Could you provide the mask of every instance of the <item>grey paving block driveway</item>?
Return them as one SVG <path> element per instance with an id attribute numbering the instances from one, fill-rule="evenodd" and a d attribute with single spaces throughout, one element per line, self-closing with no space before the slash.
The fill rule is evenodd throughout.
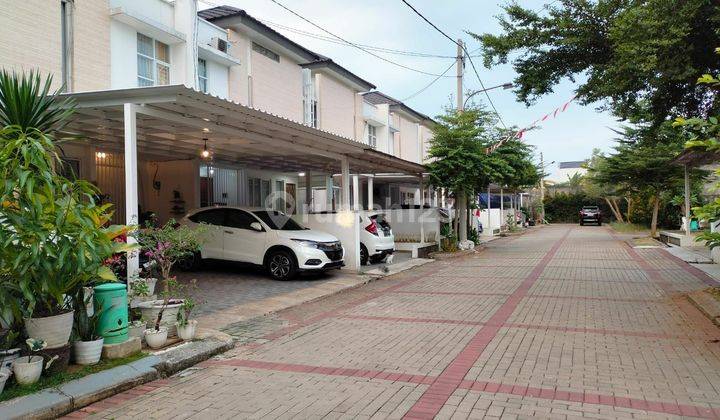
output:
<path id="1" fill-rule="evenodd" d="M 203 363 L 187 374 L 142 386 L 75 412 L 72 417 L 199 419 L 244 418 L 600 418 L 720 418 L 720 331 L 685 300 L 680 292 L 706 287 L 707 277 L 659 249 L 634 250 L 604 227 L 555 226 L 539 228 L 523 236 L 493 241 L 484 252 L 454 260 L 439 261 L 314 302 L 281 311 L 260 324 L 236 325 L 237 334 L 243 338 L 234 350 Z"/>

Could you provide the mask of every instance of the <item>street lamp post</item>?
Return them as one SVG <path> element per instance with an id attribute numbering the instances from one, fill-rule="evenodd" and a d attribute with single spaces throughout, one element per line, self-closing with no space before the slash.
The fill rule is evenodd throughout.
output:
<path id="1" fill-rule="evenodd" d="M 484 89 L 478 90 L 468 95 L 463 104 L 463 108 L 466 106 L 469 99 L 479 93 L 486 92 L 494 89 L 501 88 L 506 89 L 504 90 L 514 87 L 513 83 L 508 82 L 503 84 Z"/>

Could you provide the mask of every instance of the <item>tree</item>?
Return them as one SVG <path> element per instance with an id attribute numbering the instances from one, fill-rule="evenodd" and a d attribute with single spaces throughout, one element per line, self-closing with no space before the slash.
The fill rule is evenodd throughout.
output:
<path id="1" fill-rule="evenodd" d="M 581 80 L 576 92 L 582 103 L 605 101 L 605 106 L 624 119 L 638 115 L 638 108 L 648 108 L 650 119 L 656 126 L 672 115 L 702 115 L 718 105 L 717 95 L 695 87 L 697 78 L 720 67 L 720 60 L 708 49 L 707 45 L 720 45 L 720 6 L 716 0 L 688 0 L 683 2 L 660 0 L 559 0 L 539 11 L 526 9 L 513 2 L 504 7 L 505 15 L 498 18 L 504 31 L 501 35 L 486 34 L 473 36 L 482 42 L 486 67 L 511 62 L 518 75 L 515 80 L 517 97 L 529 105 L 538 97 L 552 92 L 555 85 L 566 78 L 572 81 Z"/>
<path id="2" fill-rule="evenodd" d="M 662 193 L 667 190 L 677 188 L 682 184 L 684 176 L 682 167 L 671 162 L 682 149 L 683 139 L 667 122 L 656 129 L 649 126 L 639 125 L 625 128 L 613 154 L 604 158 L 594 170 L 593 178 L 595 182 L 605 186 L 614 186 L 615 190 L 624 195 L 636 195 L 649 194 L 652 201 L 651 235 L 655 237 L 657 230 L 658 214 L 661 202 L 665 197 Z M 617 208 L 613 212 L 620 212 Z"/>
<path id="3" fill-rule="evenodd" d="M 431 160 L 428 166 L 431 184 L 448 189 L 455 195 L 456 209 L 466 208 L 467 199 L 475 190 L 477 179 L 481 174 L 488 172 L 486 148 L 489 146 L 493 129 L 492 125 L 494 121 L 490 113 L 479 107 L 475 107 L 459 112 L 449 108 L 445 114 L 437 117 L 438 121 L 433 128 L 433 138 L 430 143 L 428 154 Z M 466 223 L 461 223 L 456 230 L 459 240 L 467 240 L 467 234 Z M 465 219 L 464 214 L 458 214 L 461 220 Z"/>

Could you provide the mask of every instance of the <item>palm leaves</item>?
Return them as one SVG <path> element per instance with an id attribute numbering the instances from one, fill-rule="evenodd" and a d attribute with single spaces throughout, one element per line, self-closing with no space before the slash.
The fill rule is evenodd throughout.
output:
<path id="1" fill-rule="evenodd" d="M 73 102 L 69 99 L 58 100 L 57 96 L 59 91 L 51 91 L 52 77 L 48 76 L 43 82 L 40 74 L 35 71 L 31 71 L 26 74 L 19 74 L 14 71 L 1 70 L 0 75 L 0 127 L 16 126 L 23 131 L 34 129 L 45 133 L 49 133 L 61 129 L 68 121 L 69 117 L 73 112 Z"/>

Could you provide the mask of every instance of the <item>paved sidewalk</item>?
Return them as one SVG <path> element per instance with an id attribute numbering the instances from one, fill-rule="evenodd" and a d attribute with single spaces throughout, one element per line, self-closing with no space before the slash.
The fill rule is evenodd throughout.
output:
<path id="1" fill-rule="evenodd" d="M 680 292 L 701 289 L 712 279 L 661 249 L 633 249 L 607 228 L 556 225 L 534 230 L 523 236 L 492 241 L 484 252 L 457 259 L 432 263 L 317 301 L 282 311 L 263 320 L 234 325 L 234 334 L 242 338 L 238 347 L 183 374 L 136 388 L 76 412 L 71 417 L 204 419 L 243 418 L 639 418 L 720 417 L 720 331 L 681 296 Z"/>

